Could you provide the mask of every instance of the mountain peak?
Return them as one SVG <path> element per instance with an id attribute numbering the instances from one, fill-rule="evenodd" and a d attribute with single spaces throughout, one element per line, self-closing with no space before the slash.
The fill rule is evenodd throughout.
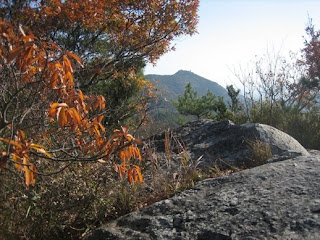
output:
<path id="1" fill-rule="evenodd" d="M 173 75 L 180 75 L 191 74 L 189 73 L 193 74 L 195 74 L 190 71 L 184 70 L 180 70 Z"/>
<path id="2" fill-rule="evenodd" d="M 189 83 L 191 83 L 192 87 L 198 94 L 199 97 L 207 93 L 208 90 L 217 96 L 222 96 L 226 100 L 230 100 L 226 89 L 221 86 L 217 83 L 204 78 L 190 71 L 184 70 L 180 70 L 172 75 L 146 75 L 146 78 L 156 85 L 155 86 L 162 90 L 163 94 L 165 95 L 167 99 L 173 100 L 177 100 L 178 96 L 183 94 L 186 86 Z"/>

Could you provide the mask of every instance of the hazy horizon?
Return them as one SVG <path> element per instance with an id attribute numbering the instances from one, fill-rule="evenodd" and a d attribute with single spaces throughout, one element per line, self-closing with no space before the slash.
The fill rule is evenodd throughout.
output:
<path id="1" fill-rule="evenodd" d="M 287 55 L 290 51 L 297 52 L 303 47 L 305 32 L 305 28 L 310 18 L 312 19 L 316 29 L 320 29 L 320 1 L 308 1 L 296 0 L 294 1 L 282 0 L 277 1 L 271 0 L 200 0 L 198 34 L 193 35 L 192 37 L 186 36 L 175 41 L 176 51 L 171 51 L 160 58 L 155 67 L 148 63 L 145 69 L 145 74 L 150 74 L 171 75 L 180 70 L 186 70 L 218 83 L 224 87 L 228 84 L 238 84 L 232 74 L 229 68 L 236 68 L 240 65 L 245 65 L 256 56 L 262 55 L 266 53 L 268 48 L 277 51 L 281 51 L 282 55 Z"/>

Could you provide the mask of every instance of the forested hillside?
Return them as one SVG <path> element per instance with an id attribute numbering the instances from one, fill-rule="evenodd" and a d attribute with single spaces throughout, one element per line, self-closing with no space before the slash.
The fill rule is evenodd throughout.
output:
<path id="1" fill-rule="evenodd" d="M 153 74 L 145 76 L 149 81 L 155 85 L 155 87 L 159 89 L 159 95 L 171 100 L 177 100 L 178 96 L 183 94 L 185 88 L 188 83 L 191 83 L 193 89 L 197 92 L 199 96 L 206 94 L 208 90 L 217 96 L 221 96 L 228 100 L 229 98 L 228 94 L 225 88 L 213 81 L 204 78 L 190 71 L 181 70 L 176 73 L 172 75 L 155 75 Z"/>
<path id="2" fill-rule="evenodd" d="M 230 104 L 230 98 L 226 89 L 217 83 L 200 76 L 190 71 L 181 70 L 176 73 L 172 75 L 157 75 L 153 74 L 145 75 L 145 78 L 151 82 L 154 85 L 157 99 L 156 101 L 152 101 L 152 104 L 148 113 L 150 114 L 152 122 L 156 128 L 153 127 L 153 131 L 157 130 L 160 131 L 169 128 L 174 128 L 188 121 L 196 119 L 194 116 L 185 116 L 181 115 L 173 104 L 173 101 L 177 100 L 179 96 L 183 94 L 188 83 L 190 83 L 192 87 L 197 93 L 198 96 L 200 97 L 204 95 L 209 91 L 217 97 L 223 97 L 226 104 Z"/>

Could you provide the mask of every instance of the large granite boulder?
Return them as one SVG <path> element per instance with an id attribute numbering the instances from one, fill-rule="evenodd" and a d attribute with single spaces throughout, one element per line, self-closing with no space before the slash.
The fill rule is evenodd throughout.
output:
<path id="1" fill-rule="evenodd" d="M 171 132 L 172 137 L 183 144 L 176 144 L 172 141 L 173 146 L 172 151 L 178 154 L 181 149 L 179 146 L 184 145 L 192 160 L 201 159 L 201 166 L 213 165 L 220 160 L 236 165 L 240 163 L 245 163 L 251 160 L 252 156 L 252 143 L 259 141 L 269 146 L 274 160 L 285 159 L 298 156 L 308 156 L 309 154 L 305 148 L 297 141 L 292 137 L 285 133 L 270 126 L 262 124 L 252 124 L 234 125 L 231 121 L 215 122 L 211 120 L 197 120 L 189 123 Z M 164 152 L 165 148 L 164 143 L 165 133 L 161 133 L 151 138 L 158 153 Z"/>
<path id="2" fill-rule="evenodd" d="M 143 209 L 129 214 L 109 223 L 85 237 L 86 240 L 149 239 L 210 239 L 214 240 L 239 239 L 245 240 L 264 239 L 320 239 L 320 154 L 316 152 L 309 156 L 302 156 L 267 164 L 215 179 L 208 179 L 201 182 L 193 188 L 166 200 L 161 201 Z M 227 126 L 225 132 L 233 132 Z M 193 131 L 189 132 L 196 137 L 198 135 Z M 204 141 L 208 138 L 205 132 Z M 219 133 L 222 138 L 224 133 Z M 277 151 L 284 151 L 284 148 Z"/>

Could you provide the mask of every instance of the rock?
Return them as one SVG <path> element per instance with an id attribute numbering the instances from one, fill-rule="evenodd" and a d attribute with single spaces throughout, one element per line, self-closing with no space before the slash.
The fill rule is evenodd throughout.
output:
<path id="1" fill-rule="evenodd" d="M 215 122 L 211 120 L 197 120 L 189 123 L 171 132 L 171 137 L 182 144 L 173 143 L 176 141 L 172 141 L 173 145 L 172 151 L 177 154 L 182 151 L 180 145 L 184 145 L 192 160 L 196 160 L 201 158 L 201 166 L 211 166 L 215 164 L 220 160 L 236 165 L 246 164 L 252 160 L 252 143 L 259 141 L 270 146 L 270 149 L 273 156 L 273 160 L 282 160 L 298 156 L 309 156 L 308 151 L 297 141 L 292 137 L 285 133 L 270 126 L 262 124 L 252 124 L 234 125 L 231 121 Z M 157 152 L 165 152 L 164 142 L 165 133 L 156 135 L 152 138 Z"/>
<path id="2" fill-rule="evenodd" d="M 190 239 L 235 240 L 240 239 L 244 240 L 267 239 L 320 239 L 320 156 L 319 152 L 314 151 L 308 156 L 301 156 L 286 160 L 270 163 L 257 167 L 232 174 L 221 178 L 204 180 L 191 189 L 185 191 L 169 199 L 158 202 L 150 206 L 122 217 L 104 226 L 85 237 L 86 240 L 129 239 Z"/>

